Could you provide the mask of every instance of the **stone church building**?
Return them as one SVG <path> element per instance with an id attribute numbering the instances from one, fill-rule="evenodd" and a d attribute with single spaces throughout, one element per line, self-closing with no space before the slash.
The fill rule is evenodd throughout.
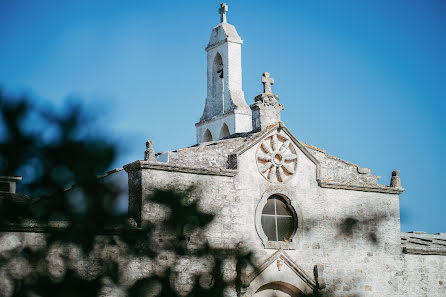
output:
<path id="1" fill-rule="evenodd" d="M 274 78 L 266 71 L 260 78 L 264 89 L 249 106 L 243 92 L 241 51 L 243 42 L 235 27 L 226 21 L 227 6 L 223 3 L 220 8 L 221 21 L 212 31 L 207 48 L 207 93 L 203 113 L 196 125 L 196 144 L 190 147 L 155 154 L 152 142 L 148 141 L 145 158 L 123 166 L 128 175 L 129 215 L 140 225 L 157 215 L 143 198 L 156 189 L 199 187 L 203 208 L 218 215 L 204 235 L 211 246 L 222 247 L 244 246 L 253 251 L 257 270 L 247 271 L 240 288 L 228 293 L 232 296 L 255 297 L 278 296 L 305 296 L 317 291 L 332 296 L 446 296 L 446 233 L 428 234 L 421 232 L 401 233 L 399 198 L 404 191 L 397 169 L 393 173 L 388 185 L 377 184 L 379 177 L 372 174 L 371 170 L 330 155 L 325 150 L 300 141 L 280 118 L 283 107 L 274 91 Z"/>
<path id="2" fill-rule="evenodd" d="M 263 92 L 254 98 L 254 102 L 248 106 L 243 93 L 241 51 L 243 42 L 234 26 L 226 21 L 227 6 L 223 3 L 220 9 L 221 21 L 212 31 L 207 48 L 207 94 L 204 110 L 196 128 L 196 145 L 155 155 L 149 151 L 144 161 L 137 161 L 124 166 L 129 178 L 129 214 L 140 224 L 152 216 L 150 208 L 140 199 L 156 188 L 202 186 L 203 203 L 219 213 L 216 220 L 206 236 L 211 244 L 219 246 L 231 246 L 241 243 L 254 251 L 259 270 L 245 277 L 240 295 L 245 297 L 282 296 L 302 296 L 315 290 L 328 291 L 337 296 L 446 296 L 446 234 L 426 234 L 422 232 L 401 233 L 399 199 L 404 190 L 397 169 L 393 172 L 389 185 L 378 185 L 379 177 L 372 174 L 371 170 L 327 154 L 324 150 L 302 142 L 288 129 L 280 117 L 283 107 L 271 88 L 275 80 L 266 72 L 262 74 Z"/>

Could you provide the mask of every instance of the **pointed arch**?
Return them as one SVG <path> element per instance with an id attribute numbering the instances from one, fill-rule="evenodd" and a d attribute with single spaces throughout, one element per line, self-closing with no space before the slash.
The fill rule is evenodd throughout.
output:
<path id="1" fill-rule="evenodd" d="M 208 142 L 213 140 L 213 138 L 212 134 L 209 129 L 206 129 L 206 130 L 203 136 L 203 140 L 204 142 Z"/>
<path id="2" fill-rule="evenodd" d="M 281 296 L 298 297 L 307 296 L 303 292 L 296 287 L 288 283 L 286 283 L 281 281 L 277 281 L 275 282 L 267 283 L 259 288 L 254 295 L 254 297 L 271 296 Z M 280 292 L 282 294 L 277 294 Z"/>
<path id="3" fill-rule="evenodd" d="M 221 139 L 230 135 L 230 132 L 228 127 L 226 123 L 223 123 L 223 124 L 220 131 L 220 135 L 219 139 Z"/>

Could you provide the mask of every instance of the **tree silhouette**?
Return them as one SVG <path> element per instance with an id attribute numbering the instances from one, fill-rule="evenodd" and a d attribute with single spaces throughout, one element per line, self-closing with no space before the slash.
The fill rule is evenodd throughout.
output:
<path id="1" fill-rule="evenodd" d="M 116 145 L 94 129 L 94 120 L 80 104 L 70 104 L 62 111 L 38 107 L 27 97 L 9 96 L 0 91 L 0 175 L 7 176 L 23 175 L 24 179 L 19 188 L 20 194 L 0 192 L 0 296 L 181 296 L 222 296 L 228 286 L 235 288 L 237 277 L 228 278 L 224 276 L 224 264 L 229 261 L 237 266 L 249 263 L 250 253 L 236 249 L 217 249 L 210 246 L 207 241 L 199 236 L 194 239 L 192 234 L 201 234 L 203 229 L 211 223 L 215 216 L 200 209 L 198 199 L 191 199 L 197 189 L 193 188 L 180 192 L 173 189 L 156 191 L 147 199 L 169 210 L 163 221 L 156 223 L 148 222 L 139 228 L 125 213 L 119 212 L 116 206 L 121 189 L 115 183 L 97 176 L 110 168 L 117 155 Z M 203 262 L 202 268 L 188 275 L 189 279 L 186 283 L 181 281 L 178 266 L 183 260 Z"/>

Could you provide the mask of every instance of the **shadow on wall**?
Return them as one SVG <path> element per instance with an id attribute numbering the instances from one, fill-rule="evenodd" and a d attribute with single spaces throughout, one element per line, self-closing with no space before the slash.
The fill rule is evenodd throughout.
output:
<path id="1" fill-rule="evenodd" d="M 95 296 L 99 294 L 122 296 L 145 296 L 148 290 L 156 296 L 222 296 L 225 289 L 240 283 L 241 271 L 228 275 L 229 267 L 252 266 L 249 250 L 238 246 L 221 248 L 211 247 L 203 236 L 203 231 L 213 221 L 214 215 L 204 212 L 198 207 L 200 189 L 193 188 L 180 192 L 173 190 L 156 191 L 148 199 L 165 211 L 159 221 L 148 223 L 141 228 L 137 228 L 135 222 L 127 217 L 127 213 L 120 210 L 118 203 L 122 190 L 113 179 L 100 179 L 96 176 L 108 170 L 117 154 L 116 145 L 93 129 L 93 120 L 79 104 L 71 104 L 64 111 L 42 110 L 32 105 L 28 99 L 7 96 L 0 92 L 0 128 L 3 134 L 0 140 L 0 175 L 25 176 L 21 191 L 27 195 L 0 192 L 0 296 Z M 376 227 L 386 216 L 378 216 L 366 219 L 348 217 L 342 220 L 338 227 L 338 240 L 366 238 L 373 246 L 380 243 Z M 362 275 L 345 275 L 338 278 L 341 284 L 355 280 L 355 284 L 361 285 Z M 312 227 L 321 222 L 305 219 L 305 232 L 312 232 Z M 323 296 L 329 296 L 339 285 L 331 282 Z M 74 199 L 71 191 L 65 191 L 75 183 L 77 194 Z M 285 286 L 289 295 L 300 293 Z M 274 288 L 268 287 L 265 292 Z"/>
<path id="2" fill-rule="evenodd" d="M 211 247 L 201 236 L 204 230 L 212 221 L 214 216 L 201 210 L 198 205 L 200 190 L 191 188 L 181 192 L 172 190 L 156 191 L 148 199 L 165 210 L 166 215 L 157 222 L 147 223 L 141 229 L 119 209 L 118 201 L 122 193 L 118 183 L 111 179 L 97 177 L 110 167 L 117 153 L 116 145 L 100 134 L 92 132 L 92 120 L 80 105 L 70 105 L 62 112 L 34 107 L 27 98 L 9 97 L 0 92 L 0 128 L 3 134 L 0 140 L 0 172 L 4 175 L 14 176 L 23 175 L 22 191 L 28 195 L 0 192 L 0 296 L 147 296 L 147 289 L 155 296 L 221 296 L 228 286 L 235 287 L 236 275 L 224 277 L 227 265 L 234 266 L 238 263 L 249 263 L 250 255 L 247 249 Z M 190 260 L 197 264 L 200 269 L 188 270 Z M 74 185 L 73 190 L 66 191 Z"/>
<path id="3" fill-rule="evenodd" d="M 349 238 L 353 238 L 355 234 L 362 232 L 366 234 L 365 239 L 367 239 L 371 244 L 376 245 L 378 244 L 377 227 L 380 221 L 384 220 L 387 216 L 377 216 L 372 218 L 360 220 L 352 217 L 348 217 L 342 221 L 338 229 L 339 235 L 343 235 Z"/>

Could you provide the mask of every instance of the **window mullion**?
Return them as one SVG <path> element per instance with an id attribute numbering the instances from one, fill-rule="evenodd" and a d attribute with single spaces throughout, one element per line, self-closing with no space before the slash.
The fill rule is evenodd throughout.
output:
<path id="1" fill-rule="evenodd" d="M 279 241 L 278 236 L 278 231 L 277 216 L 276 203 L 277 203 L 276 201 L 278 200 L 274 199 L 274 211 L 275 217 L 274 215 L 275 221 L 276 237 L 276 241 Z"/>

